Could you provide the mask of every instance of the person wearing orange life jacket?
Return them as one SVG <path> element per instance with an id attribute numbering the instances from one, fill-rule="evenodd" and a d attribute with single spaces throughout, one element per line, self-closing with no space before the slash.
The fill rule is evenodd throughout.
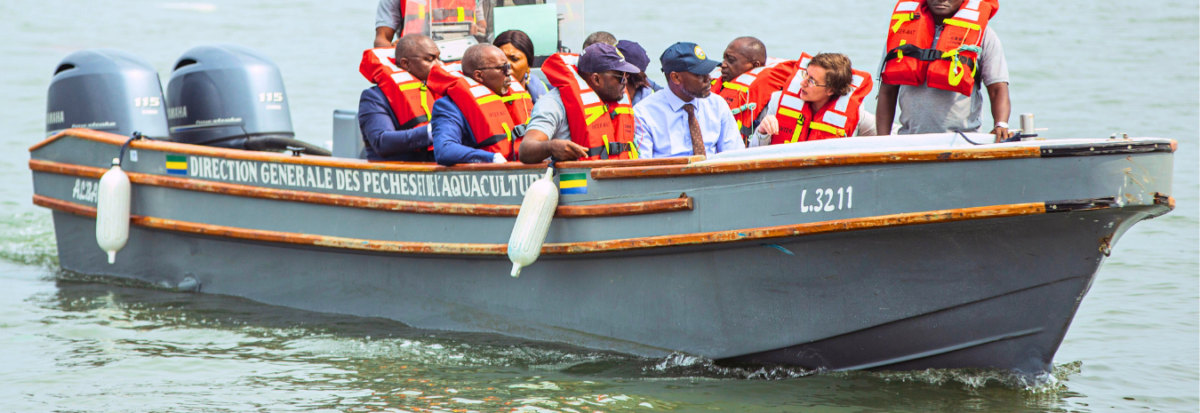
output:
<path id="1" fill-rule="evenodd" d="M 373 161 L 433 162 L 431 133 L 428 124 L 433 98 L 425 83 L 433 67 L 439 63 L 440 50 L 431 38 L 421 35 L 411 35 L 401 39 L 395 48 L 378 48 L 365 51 L 359 73 L 377 85 L 363 91 L 360 101 L 358 118 L 364 141 L 364 158 Z"/>
<path id="2" fill-rule="evenodd" d="M 752 133 L 756 120 L 768 103 L 769 93 L 755 93 L 754 89 L 764 89 L 772 92 L 782 89 L 783 83 L 795 70 L 795 61 L 789 61 L 768 57 L 765 44 L 757 38 L 746 36 L 737 38 L 730 42 L 724 52 L 723 60 L 720 66 L 721 77 L 712 82 L 712 92 L 724 98 L 734 115 L 739 127 L 739 131 L 745 140 Z"/>
<path id="3" fill-rule="evenodd" d="M 975 132 L 980 131 L 983 100 L 979 91 L 986 86 L 994 125 L 991 131 L 998 141 L 1012 136 L 1007 124 L 1011 109 L 1008 69 L 1000 40 L 988 23 L 998 9 L 998 0 L 900 0 L 895 6 L 888 30 L 888 45 L 880 72 L 881 85 L 877 101 L 877 128 L 880 134 L 890 134 L 898 103 L 900 110 L 900 134 L 959 132 Z"/>
<path id="4" fill-rule="evenodd" d="M 523 93 L 511 79 L 511 67 L 501 49 L 489 44 L 478 44 L 468 48 L 463 56 L 461 73 L 449 71 L 442 67 L 436 67 L 431 72 L 428 83 L 435 96 L 443 96 L 434 103 L 431 120 L 435 160 L 439 164 L 449 166 L 462 163 L 502 163 L 514 158 L 518 145 L 519 129 L 528 119 L 528 106 L 505 103 L 506 97 L 512 98 Z M 524 97 L 511 101 L 528 100 L 528 94 L 524 92 Z"/>
<path id="5" fill-rule="evenodd" d="M 850 59 L 843 54 L 823 53 L 811 58 L 805 54 L 799 59 L 805 70 L 799 70 L 787 83 L 785 88 L 774 95 L 760 124 L 751 138 L 751 146 L 760 146 L 855 136 L 875 136 L 875 118 L 862 107 L 863 100 L 873 88 L 869 73 L 853 69 Z"/>
<path id="6" fill-rule="evenodd" d="M 520 158 L 523 163 L 540 163 L 552 156 L 558 160 L 637 159 L 637 149 L 634 143 L 634 122 L 632 107 L 625 86 L 629 75 L 642 72 L 638 67 L 626 61 L 616 48 L 606 43 L 595 43 L 585 49 L 582 55 L 560 53 L 550 56 L 542 66 L 543 72 L 555 88 L 542 97 L 535 107 L 521 149 Z"/>
<path id="7" fill-rule="evenodd" d="M 376 20 L 376 32 L 374 47 L 387 47 L 393 45 L 393 38 L 411 34 L 430 34 L 426 27 L 432 18 L 432 23 L 453 23 L 468 22 L 472 24 L 470 34 L 478 37 L 487 35 L 486 7 L 490 6 L 490 2 L 484 2 L 485 10 L 478 10 L 474 0 L 380 0 L 377 7 Z"/>

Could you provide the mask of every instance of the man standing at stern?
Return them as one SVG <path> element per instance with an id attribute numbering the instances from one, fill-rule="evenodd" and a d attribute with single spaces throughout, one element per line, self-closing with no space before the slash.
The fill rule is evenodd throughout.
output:
<path id="1" fill-rule="evenodd" d="M 653 93 L 634 108 L 636 123 L 635 135 L 640 158 L 655 158 L 706 155 L 745 148 L 738 126 L 729 107 L 722 97 L 712 94 L 710 74 L 721 62 L 709 60 L 702 49 L 694 43 L 679 42 L 670 47 L 661 55 L 660 60 L 671 93 Z"/>
<path id="2" fill-rule="evenodd" d="M 960 132 L 978 132 L 981 126 L 982 98 L 979 93 L 982 87 L 986 86 L 995 125 L 991 130 L 998 142 L 1011 136 L 1008 123 L 1011 107 L 1008 87 L 1009 73 L 1000 40 L 988 24 L 998 9 L 998 0 L 900 0 L 895 7 L 888 33 L 887 49 L 880 73 L 881 82 L 876 111 L 877 130 L 880 135 L 890 134 L 898 102 L 900 111 L 901 134 Z"/>

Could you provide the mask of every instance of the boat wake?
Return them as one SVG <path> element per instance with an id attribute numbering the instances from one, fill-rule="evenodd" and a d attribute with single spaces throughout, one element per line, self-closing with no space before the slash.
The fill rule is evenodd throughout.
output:
<path id="1" fill-rule="evenodd" d="M 53 223 L 49 214 L 39 213 L 17 213 L 0 220 L 0 258 L 21 264 L 49 268 L 57 267 L 58 263 L 57 249 L 54 234 Z"/>

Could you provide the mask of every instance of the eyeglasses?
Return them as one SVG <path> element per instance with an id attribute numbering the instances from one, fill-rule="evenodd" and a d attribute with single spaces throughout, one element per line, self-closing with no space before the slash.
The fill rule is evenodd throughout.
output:
<path id="1" fill-rule="evenodd" d="M 500 66 L 483 68 L 475 69 L 477 70 L 501 70 L 503 74 L 508 74 L 512 72 L 512 67 L 511 63 L 506 63 Z"/>
<path id="2" fill-rule="evenodd" d="M 626 84 L 628 80 L 628 73 L 626 72 L 619 72 L 620 74 L 618 75 L 610 72 L 605 72 L 600 74 L 610 76 L 614 78 L 619 78 L 620 83 L 622 84 Z"/>
<path id="3" fill-rule="evenodd" d="M 802 83 L 817 87 L 827 87 L 828 85 L 829 84 L 822 85 L 817 83 L 811 76 L 806 73 L 805 74 L 803 80 L 802 78 Z"/>

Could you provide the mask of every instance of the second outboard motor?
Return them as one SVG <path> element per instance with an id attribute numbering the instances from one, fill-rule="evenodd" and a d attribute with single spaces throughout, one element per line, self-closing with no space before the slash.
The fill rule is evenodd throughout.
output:
<path id="1" fill-rule="evenodd" d="M 249 48 L 233 45 L 198 46 L 183 54 L 175 64 L 167 87 L 167 116 L 172 140 L 177 142 L 248 150 L 267 151 L 299 150 L 311 155 L 330 156 L 330 152 L 322 148 L 294 139 L 287 97 L 279 69 L 269 58 Z"/>
<path id="2" fill-rule="evenodd" d="M 169 137 L 161 84 L 157 73 L 149 63 L 134 55 L 114 49 L 91 49 L 72 53 L 62 60 L 56 69 L 50 84 L 47 103 L 46 133 L 47 137 L 67 128 L 87 128 L 127 136 L 136 131 L 148 137 L 163 139 Z"/>

